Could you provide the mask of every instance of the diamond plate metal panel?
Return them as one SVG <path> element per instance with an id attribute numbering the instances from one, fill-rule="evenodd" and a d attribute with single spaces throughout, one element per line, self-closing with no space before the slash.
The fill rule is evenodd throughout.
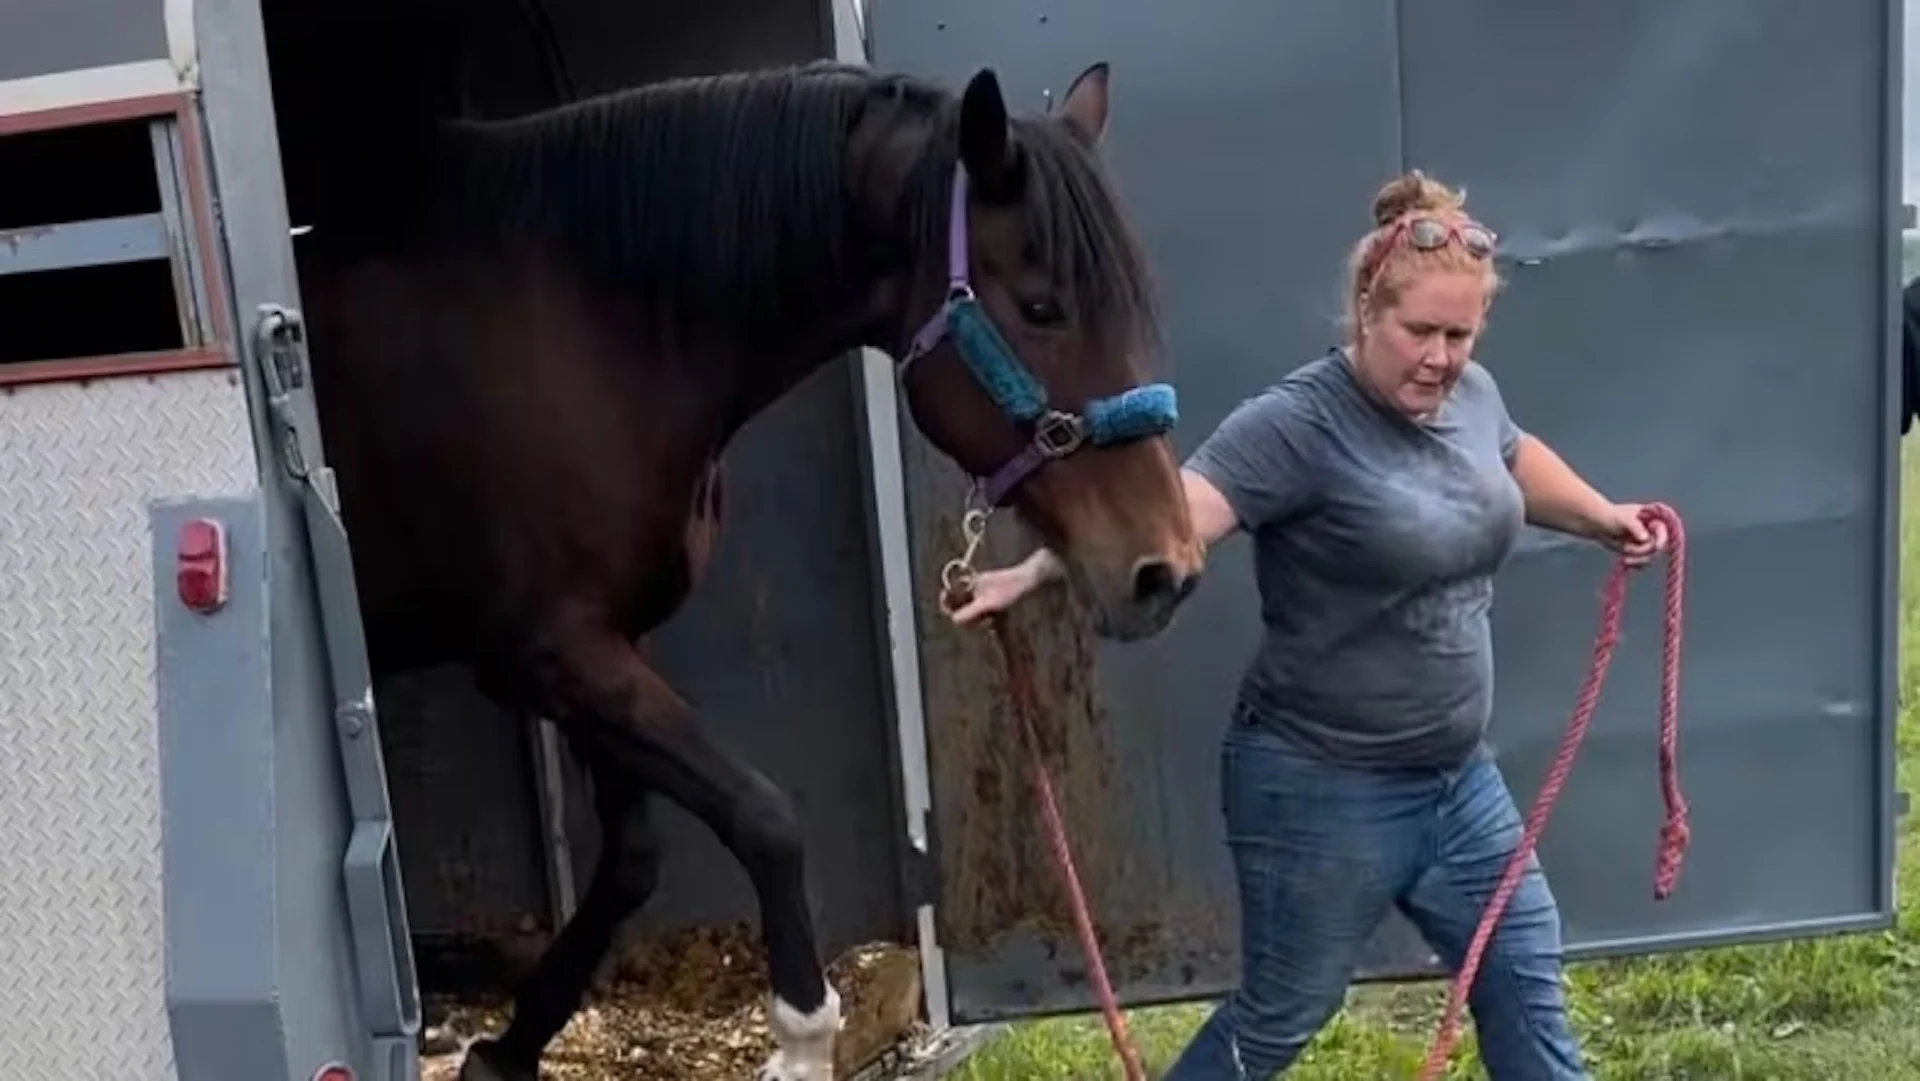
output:
<path id="1" fill-rule="evenodd" d="M 0 1059 L 11 1077 L 51 1081 L 172 1081 L 174 1073 L 165 1001 L 161 847 L 154 674 L 154 599 L 146 504 L 159 496 L 246 494 L 258 484 L 244 390 L 234 370 L 35 386 L 0 395 L 0 1019 Z"/>

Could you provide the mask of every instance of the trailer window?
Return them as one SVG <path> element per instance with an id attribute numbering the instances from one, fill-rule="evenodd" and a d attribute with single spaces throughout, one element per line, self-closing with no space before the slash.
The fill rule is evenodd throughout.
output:
<path id="1" fill-rule="evenodd" d="M 0 176 L 8 178 L 0 198 L 0 230 L 157 212 L 161 205 L 148 119 L 134 119 L 15 134 L 0 139 Z"/>
<path id="2" fill-rule="evenodd" d="M 7 313 L 0 335 L 0 384 L 206 365 L 214 360 L 199 255 L 179 162 L 186 159 L 175 115 L 162 113 L 13 133 L 0 137 L 0 259 L 0 311 Z"/>
<path id="3" fill-rule="evenodd" d="M 0 337 L 0 365 L 181 350 L 185 345 L 169 263 L 150 261 L 0 276 L 0 310 L 7 313 Z"/>

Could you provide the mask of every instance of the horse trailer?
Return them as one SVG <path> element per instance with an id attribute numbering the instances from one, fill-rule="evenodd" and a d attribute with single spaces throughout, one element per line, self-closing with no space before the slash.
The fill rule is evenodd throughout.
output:
<path id="1" fill-rule="evenodd" d="M 1612 494 L 1669 501 L 1687 520 L 1690 554 L 1680 742 L 1695 844 L 1673 899 L 1652 901 L 1659 605 L 1638 583 L 1595 728 L 1542 844 L 1575 958 L 1883 929 L 1893 918 L 1895 676 L 1902 4 L 1888 0 L 1634 0 L 1569 8 L 1507 0 L 1214 0 L 1187 6 L 1131 0 L 719 0 L 703 5 L 555 0 L 327 4 L 313 0 L 10 0 L 0 10 L 0 1056 L 25 1080 L 420 1079 L 430 1002 L 498 989 L 571 912 L 592 871 L 599 834 L 581 770 L 543 721 L 506 716 L 450 669 L 373 686 L 349 543 L 314 397 L 297 255 L 320 168 L 383 116 L 498 118 L 661 78 L 838 58 L 960 85 L 986 65 L 1016 104 L 1046 110 L 1077 71 L 1111 62 L 1114 109 L 1102 150 L 1153 261 L 1167 315 L 1166 373 L 1183 395 L 1182 454 L 1237 403 L 1333 340 L 1340 262 L 1379 183 L 1413 165 L 1465 186 L 1501 238 L 1505 289 L 1482 352 L 1517 416 Z M 848 1069 L 935 1072 L 945 1044 L 998 1022 L 1092 1007 L 1088 980 L 1024 777 L 1003 672 L 983 636 L 949 626 L 936 605 L 938 568 L 958 551 L 967 478 L 913 431 L 885 353 L 863 349 L 804 383 L 749 424 L 728 452 L 730 523 L 703 588 L 648 649 L 716 736 L 785 788 L 800 811 L 821 948 L 829 959 L 878 943 L 905 956 L 914 1011 Z M 1214 997 L 1235 981 L 1234 892 L 1218 819 L 1215 750 L 1256 626 L 1244 540 L 1225 543 L 1174 627 L 1138 644 L 1097 641 L 1071 597 L 1038 598 L 1010 622 L 1036 656 L 1078 863 L 1122 1000 L 1135 1005 Z M 1501 582 L 1495 750 L 1522 800 L 1539 785 L 1586 662 L 1603 556 L 1531 531 Z M 676 808 L 664 820 L 668 857 L 633 939 L 688 942 L 754 921 L 753 891 L 709 831 Z M 1438 960 L 1397 916 L 1374 943 L 1362 979 L 1433 975 Z M 1017 559 L 1032 538 L 1000 521 L 983 558 Z"/>

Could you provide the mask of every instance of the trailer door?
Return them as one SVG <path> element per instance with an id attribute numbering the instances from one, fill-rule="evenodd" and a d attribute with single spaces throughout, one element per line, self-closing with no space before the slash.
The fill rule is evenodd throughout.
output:
<path id="1" fill-rule="evenodd" d="M 1462 185 L 1504 238 L 1504 294 L 1481 352 L 1517 417 L 1616 498 L 1669 500 L 1690 526 L 1680 754 L 1695 840 L 1675 897 L 1656 904 L 1649 885 L 1661 808 L 1654 765 L 1661 608 L 1657 570 L 1636 579 L 1600 714 L 1542 845 L 1575 954 L 1630 953 L 1886 926 L 1891 917 L 1896 287 L 1899 5 L 1880 0 L 1736 7 L 1714 0 L 1548 7 L 1490 0 L 1405 5 L 1388 0 L 1223 0 L 1198 6 L 1131 0 L 871 2 L 871 62 L 938 78 L 956 89 L 982 64 L 995 67 L 1016 104 L 1039 108 L 1091 61 L 1112 62 L 1114 103 L 1105 152 L 1151 251 L 1169 311 L 1169 364 L 1182 396 L 1184 454 L 1238 402 L 1336 342 L 1342 262 L 1380 183 L 1414 165 Z M 1236 901 L 1219 822 L 1216 751 L 1238 680 L 1258 634 L 1247 543 L 1239 537 L 1215 551 L 1204 584 L 1170 632 L 1143 646 L 1097 647 L 1044 600 L 1016 620 L 1037 652 L 1050 723 L 1065 725 L 1069 761 L 1059 769 L 1082 871 L 1122 996 L 1131 1003 L 1213 996 L 1237 978 Z M 1020 741 L 986 636 L 954 633 L 931 605 L 938 566 L 956 552 L 962 478 L 911 434 L 903 451 L 931 803 L 934 910 L 954 1021 L 979 1021 L 1091 1005 L 1084 969 L 1023 775 Z M 1495 748 L 1522 804 L 1533 798 L 1589 662 L 1604 555 L 1532 532 L 1499 583 Z M 1364 967 L 1368 979 L 1431 971 L 1435 959 L 1398 918 L 1381 930 Z M 1028 542 L 996 522 L 992 561 L 1019 558 Z"/>
<path id="2" fill-rule="evenodd" d="M 0 336 L 0 853 L 0 1056 L 21 1076 L 206 1081 L 352 1076 L 377 1081 L 415 1076 L 418 1006 L 348 552 L 313 415 L 256 0 L 15 0 L 0 6 Z"/>

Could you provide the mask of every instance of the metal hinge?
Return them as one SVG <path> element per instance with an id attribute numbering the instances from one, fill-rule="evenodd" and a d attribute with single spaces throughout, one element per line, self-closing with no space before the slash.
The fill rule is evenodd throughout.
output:
<path id="1" fill-rule="evenodd" d="M 926 817 L 926 847 L 922 849 L 910 840 L 902 849 L 902 892 L 908 911 L 912 912 L 922 906 L 939 906 L 941 901 L 941 881 L 938 838 L 935 826 L 935 816 L 930 813 Z"/>
<path id="2" fill-rule="evenodd" d="M 307 481 L 322 460 L 310 387 L 307 344 L 303 315 L 297 310 L 273 304 L 260 305 L 254 340 L 254 355 L 263 378 L 276 435 L 276 446 L 281 464 L 295 480 Z"/>
<path id="3" fill-rule="evenodd" d="M 326 648 L 334 717 L 351 823 L 342 869 L 363 1017 L 378 1042 L 409 1047 L 420 1026 L 421 1008 L 392 815 L 350 546 L 330 470 L 325 467 L 311 387 L 304 320 L 296 309 L 270 304 L 260 306 L 254 337 L 255 357 L 263 378 L 281 465 L 298 484 L 312 570 L 316 604 Z"/>
<path id="4" fill-rule="evenodd" d="M 913 911 L 924 905 L 937 905 L 939 900 L 939 885 L 935 858 L 929 853 L 923 853 L 910 848 L 903 854 L 902 873 L 902 890 L 907 909 Z"/>

